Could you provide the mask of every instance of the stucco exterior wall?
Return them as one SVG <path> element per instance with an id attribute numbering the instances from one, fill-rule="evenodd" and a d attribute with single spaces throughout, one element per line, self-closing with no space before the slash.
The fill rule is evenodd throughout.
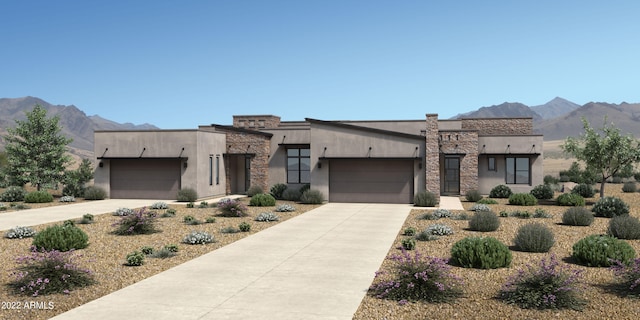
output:
<path id="1" fill-rule="evenodd" d="M 295 127 L 288 129 L 283 128 L 273 129 L 266 129 L 261 131 L 273 134 L 273 135 L 270 141 L 269 170 L 269 178 L 268 182 L 269 188 L 274 185 L 280 183 L 287 184 L 287 154 L 286 152 L 287 146 L 295 146 L 300 147 L 309 145 L 311 140 L 309 127 L 304 128 Z M 293 185 L 292 183 L 291 187 L 299 187 L 299 185 Z"/>
<path id="2" fill-rule="evenodd" d="M 420 120 L 386 120 L 384 121 L 344 121 L 343 123 L 355 125 L 365 127 L 399 132 L 416 135 L 420 135 L 424 130 L 424 121 Z"/>

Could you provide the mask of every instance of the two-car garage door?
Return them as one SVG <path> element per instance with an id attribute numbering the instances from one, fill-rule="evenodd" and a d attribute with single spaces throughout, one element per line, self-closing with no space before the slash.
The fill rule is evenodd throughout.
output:
<path id="1" fill-rule="evenodd" d="M 180 188 L 181 166 L 180 159 L 112 159 L 110 162 L 110 198 L 164 199 L 167 200 L 176 199 L 177 193 Z"/>
<path id="2" fill-rule="evenodd" d="M 334 202 L 401 203 L 413 203 L 413 160 L 367 159 L 331 159 L 329 165 L 329 201 Z"/>

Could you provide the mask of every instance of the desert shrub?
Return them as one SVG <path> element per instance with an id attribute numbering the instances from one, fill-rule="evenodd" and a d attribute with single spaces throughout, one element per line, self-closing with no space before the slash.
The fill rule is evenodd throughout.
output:
<path id="1" fill-rule="evenodd" d="M 19 239 L 33 237 L 36 233 L 36 232 L 33 228 L 24 226 L 17 226 L 15 227 L 10 229 L 5 233 L 4 237 L 10 239 Z"/>
<path id="2" fill-rule="evenodd" d="M 467 237 L 455 243 L 451 250 L 451 261 L 457 265 L 467 268 L 492 269 L 504 267 L 508 267 L 512 259 L 512 255 L 507 246 L 496 239 L 491 237 Z"/>
<path id="3" fill-rule="evenodd" d="M 508 186 L 504 185 L 498 185 L 491 190 L 490 193 L 489 197 L 492 198 L 508 198 L 513 194 L 511 189 Z"/>
<path id="4" fill-rule="evenodd" d="M 569 176 L 567 175 L 561 174 L 559 177 L 559 182 L 569 182 L 571 180 Z"/>
<path id="5" fill-rule="evenodd" d="M 472 202 L 476 202 L 482 199 L 483 197 L 478 190 L 471 190 L 466 193 L 465 198 L 468 201 Z"/>
<path id="6" fill-rule="evenodd" d="M 0 196 L 0 201 L 7 202 L 18 202 L 23 201 L 25 196 L 26 192 L 22 187 L 18 186 L 9 186 Z"/>
<path id="7" fill-rule="evenodd" d="M 168 209 L 168 204 L 165 202 L 154 202 L 150 207 L 150 209 L 160 210 L 163 209 Z"/>
<path id="8" fill-rule="evenodd" d="M 562 264 L 556 259 L 555 255 L 551 255 L 550 260 L 542 259 L 537 266 L 528 265 L 509 278 L 499 293 L 499 298 L 510 304 L 514 304 L 525 309 L 568 309 L 581 310 L 587 302 L 579 294 L 582 289 L 579 282 L 582 278 L 582 271 L 577 269 L 573 270 L 567 265 Z"/>
<path id="9" fill-rule="evenodd" d="M 51 194 L 46 191 L 34 191 L 27 193 L 24 197 L 24 202 L 27 203 L 46 203 L 53 202 L 53 197 Z"/>
<path id="10" fill-rule="evenodd" d="M 169 209 L 160 215 L 161 218 L 165 218 L 174 217 L 176 215 L 176 211 L 171 209 Z"/>
<path id="11" fill-rule="evenodd" d="M 113 234 L 122 235 L 129 235 L 148 234 L 153 233 L 159 231 L 155 228 L 155 224 L 157 217 L 154 212 L 147 211 L 146 208 L 143 208 L 138 210 L 134 211 L 134 213 L 124 216 L 117 222 L 111 225 L 116 228 Z"/>
<path id="12" fill-rule="evenodd" d="M 601 217 L 611 218 L 615 216 L 626 215 L 629 213 L 629 207 L 621 198 L 606 196 L 608 197 L 600 198 L 594 205 L 592 210 L 596 216 Z"/>
<path id="13" fill-rule="evenodd" d="M 405 250 L 414 250 L 416 246 L 416 242 L 415 239 L 411 238 L 406 238 L 401 241 L 402 248 Z"/>
<path id="14" fill-rule="evenodd" d="M 270 194 L 276 199 L 281 200 L 283 199 L 283 194 L 287 188 L 288 188 L 286 184 L 280 183 L 273 185 L 270 190 Z"/>
<path id="15" fill-rule="evenodd" d="M 63 196 L 59 198 L 59 202 L 74 202 L 76 201 L 74 196 L 64 195 L 66 196 Z"/>
<path id="16" fill-rule="evenodd" d="M 452 216 L 452 214 L 449 210 L 442 208 L 440 208 L 435 210 L 434 209 L 433 214 L 434 216 L 439 219 L 442 218 L 448 218 Z"/>
<path id="17" fill-rule="evenodd" d="M 500 225 L 500 221 L 498 216 L 494 212 L 490 211 L 477 211 L 474 215 L 469 221 L 469 229 L 474 231 L 487 232 L 494 231 L 498 229 Z"/>
<path id="18" fill-rule="evenodd" d="M 559 178 L 557 178 L 553 176 L 549 175 L 545 175 L 543 179 L 544 184 L 551 185 L 557 184 L 560 182 Z"/>
<path id="19" fill-rule="evenodd" d="M 184 189 L 180 189 L 177 193 L 177 201 L 182 202 L 194 202 L 198 199 L 198 195 L 196 191 L 192 188 L 182 188 Z"/>
<path id="20" fill-rule="evenodd" d="M 441 237 L 437 235 L 434 235 L 428 231 L 425 230 L 416 235 L 415 238 L 420 241 L 432 241 L 437 240 Z"/>
<path id="21" fill-rule="evenodd" d="M 269 194 L 259 193 L 251 197 L 249 205 L 253 206 L 257 206 L 261 207 L 268 206 L 275 206 L 276 202 L 275 198 Z"/>
<path id="22" fill-rule="evenodd" d="M 140 250 L 143 254 L 148 255 L 153 254 L 155 250 L 153 247 L 149 246 L 143 246 Z"/>
<path id="23" fill-rule="evenodd" d="M 87 200 L 101 200 L 105 199 L 107 194 L 105 190 L 99 187 L 95 186 L 89 186 L 85 188 L 84 195 L 84 199 Z"/>
<path id="24" fill-rule="evenodd" d="M 534 196 L 537 199 L 545 200 L 554 198 L 554 191 L 552 187 L 548 184 L 543 184 L 535 187 L 530 191 L 530 194 Z"/>
<path id="25" fill-rule="evenodd" d="M 564 206 L 583 206 L 585 205 L 585 201 L 583 197 L 578 194 L 574 193 L 562 193 L 564 194 L 559 195 L 556 200 L 557 205 Z"/>
<path id="26" fill-rule="evenodd" d="M 581 183 L 573 187 L 571 191 L 571 193 L 580 195 L 584 198 L 590 198 L 594 196 L 595 192 L 593 188 L 590 184 Z"/>
<path id="27" fill-rule="evenodd" d="M 165 245 L 163 248 L 168 250 L 172 252 L 177 252 L 179 251 L 179 247 L 175 244 L 167 244 L 169 245 Z"/>
<path id="28" fill-rule="evenodd" d="M 149 255 L 150 257 L 155 258 L 164 259 L 172 257 L 176 255 L 176 252 L 174 252 L 165 247 L 164 247 L 159 250 L 156 251 Z"/>
<path id="29" fill-rule="evenodd" d="M 247 207 L 243 203 L 239 201 L 234 199 L 224 198 L 217 203 L 217 207 L 220 212 L 219 216 L 228 217 L 242 217 L 247 216 Z"/>
<path id="30" fill-rule="evenodd" d="M 433 235 L 443 236 L 448 235 L 450 235 L 454 233 L 452 228 L 449 226 L 445 224 L 433 224 L 428 226 L 425 230 L 425 232 L 427 232 Z"/>
<path id="31" fill-rule="evenodd" d="M 635 181 L 640 182 L 640 172 L 635 172 L 633 175 Z"/>
<path id="32" fill-rule="evenodd" d="M 524 219 L 528 219 L 532 217 L 532 215 L 529 211 L 523 210 L 516 210 L 507 214 L 507 216 L 509 216 Z"/>
<path id="33" fill-rule="evenodd" d="M 413 236 L 417 233 L 417 229 L 414 227 L 408 227 L 403 231 L 403 235 L 408 236 Z"/>
<path id="34" fill-rule="evenodd" d="M 619 286 L 628 296 L 633 297 L 640 298 L 640 257 L 627 264 L 616 260 L 610 268 L 614 273 L 618 282 Z"/>
<path id="35" fill-rule="evenodd" d="M 452 216 L 451 219 L 456 220 L 469 220 L 470 218 L 467 214 L 466 212 L 462 212 Z"/>
<path id="36" fill-rule="evenodd" d="M 134 213 L 134 210 L 129 208 L 127 208 L 121 207 L 123 208 L 119 208 L 112 214 L 115 216 L 127 216 Z"/>
<path id="37" fill-rule="evenodd" d="M 497 204 L 499 203 L 495 200 L 490 198 L 483 198 L 477 201 L 478 204 L 483 204 L 487 205 L 492 204 Z"/>
<path id="38" fill-rule="evenodd" d="M 433 207 L 437 206 L 438 202 L 438 201 L 437 197 L 433 193 L 426 191 L 421 191 L 423 192 L 416 193 L 414 197 L 414 205 L 418 207 Z"/>
<path id="39" fill-rule="evenodd" d="M 201 201 L 199 205 L 198 204 L 198 208 L 209 208 L 209 203 L 205 201 Z"/>
<path id="40" fill-rule="evenodd" d="M 50 226 L 35 235 L 33 239 L 33 245 L 37 250 L 52 251 L 50 250 L 69 251 L 75 249 L 85 249 L 88 245 L 88 235 L 81 229 L 75 226 L 67 224 L 68 225 L 56 225 Z"/>
<path id="41" fill-rule="evenodd" d="M 90 224 L 94 222 L 94 215 L 90 214 L 84 214 L 82 218 L 80 219 L 79 223 L 82 224 Z"/>
<path id="42" fill-rule="evenodd" d="M 517 194 L 512 194 L 509 198 L 509 204 L 513 205 L 528 206 L 532 206 L 537 204 L 537 200 L 536 197 L 529 193 L 515 193 Z"/>
<path id="43" fill-rule="evenodd" d="M 535 218 L 553 218 L 553 215 L 549 213 L 545 210 L 541 208 L 536 208 L 533 216 Z"/>
<path id="44" fill-rule="evenodd" d="M 573 245 L 572 250 L 572 256 L 576 262 L 585 265 L 592 267 L 608 267 L 612 265 L 614 261 L 619 261 L 626 264 L 630 262 L 635 256 L 635 251 L 629 244 L 622 240 L 617 239 L 613 237 L 604 235 L 590 235 L 580 240 Z"/>
<path id="45" fill-rule="evenodd" d="M 0 202 L 0 211 L 6 211 L 7 209 L 6 205 L 5 204 Z"/>
<path id="46" fill-rule="evenodd" d="M 307 183 L 307 184 L 302 185 L 299 189 L 300 193 L 302 194 L 306 191 L 311 189 L 311 185 Z"/>
<path id="47" fill-rule="evenodd" d="M 30 209 L 30 207 L 29 206 L 22 203 L 18 203 L 20 204 L 12 204 L 11 207 L 12 208 L 16 210 L 21 210 Z"/>
<path id="48" fill-rule="evenodd" d="M 250 224 L 246 222 L 243 222 L 239 224 L 238 229 L 242 232 L 249 232 L 251 228 L 251 226 Z"/>
<path id="49" fill-rule="evenodd" d="M 635 240 L 640 239 L 640 220 L 636 217 L 628 215 L 623 215 L 614 217 L 609 221 L 609 225 L 607 230 L 607 234 L 620 239 Z"/>
<path id="50" fill-rule="evenodd" d="M 623 178 L 619 176 L 613 176 L 612 180 L 611 178 L 611 183 L 616 184 L 621 184 L 623 182 Z"/>
<path id="51" fill-rule="evenodd" d="M 566 225 L 577 226 L 589 226 L 594 220 L 594 214 L 587 209 L 583 207 L 573 207 L 566 210 L 563 214 L 562 219 L 562 223 Z"/>
<path id="52" fill-rule="evenodd" d="M 283 205 L 278 205 L 275 209 L 276 212 L 293 212 L 296 210 L 295 207 L 292 206 L 288 204 L 281 204 Z"/>
<path id="53" fill-rule="evenodd" d="M 322 204 L 325 200 L 324 196 L 320 191 L 312 189 L 311 189 L 304 191 L 301 196 L 299 201 L 304 204 Z"/>
<path id="54" fill-rule="evenodd" d="M 555 242 L 553 233 L 549 228 L 542 224 L 538 223 L 532 223 L 523 225 L 519 228 L 514 239 L 514 243 L 518 250 L 528 252 L 548 252 Z"/>
<path id="55" fill-rule="evenodd" d="M 205 223 L 214 223 L 216 222 L 216 218 L 214 217 L 208 217 L 206 218 L 205 219 Z"/>
<path id="56" fill-rule="evenodd" d="M 290 201 L 299 201 L 301 197 L 302 193 L 297 189 L 287 188 L 282 194 L 282 199 Z"/>
<path id="57" fill-rule="evenodd" d="M 484 204 L 476 203 L 468 210 L 478 212 L 485 211 L 491 211 L 491 209 L 488 205 Z"/>
<path id="58" fill-rule="evenodd" d="M 271 212 L 265 212 L 258 214 L 255 219 L 255 221 L 265 222 L 278 221 L 279 219 L 279 217 L 275 214 Z"/>
<path id="59" fill-rule="evenodd" d="M 186 204 L 186 208 L 194 208 L 194 202 L 189 202 Z"/>
<path id="60" fill-rule="evenodd" d="M 395 255 L 389 258 L 393 263 L 393 275 L 388 275 L 384 272 L 380 272 L 376 273 L 376 278 L 391 277 L 391 280 L 384 279 L 373 284 L 370 288 L 370 292 L 378 298 L 401 301 L 447 302 L 461 296 L 462 292 L 460 288 L 462 284 L 462 280 L 451 272 L 451 266 L 449 266 L 447 260 L 435 257 L 423 257 L 418 251 L 413 256 L 406 251 L 403 251 L 402 255 Z"/>
<path id="61" fill-rule="evenodd" d="M 220 232 L 224 234 L 230 234 L 242 232 L 239 229 L 232 226 L 228 226 L 221 229 Z"/>
<path id="62" fill-rule="evenodd" d="M 436 220 L 440 219 L 439 217 L 435 216 L 433 212 L 426 212 L 419 217 L 420 219 L 429 220 Z"/>
<path id="63" fill-rule="evenodd" d="M 195 218 L 195 217 L 191 215 L 187 215 L 183 217 L 183 223 L 190 225 L 199 225 L 200 223 L 200 221 Z"/>
<path id="64" fill-rule="evenodd" d="M 91 285 L 95 283 L 91 271 L 79 267 L 76 260 L 81 256 L 74 252 L 61 252 L 56 250 L 46 251 L 37 251 L 32 248 L 31 254 L 16 258 L 18 266 L 13 274 L 15 278 L 7 284 L 13 293 L 19 295 L 27 295 L 33 297 L 44 295 L 60 293 L 68 294 L 71 290 Z"/>
<path id="65" fill-rule="evenodd" d="M 129 253 L 126 257 L 126 265 L 131 266 L 140 266 L 144 264 L 145 256 L 142 252 L 138 251 L 136 251 Z"/>
<path id="66" fill-rule="evenodd" d="M 247 196 L 252 197 L 258 194 L 263 194 L 263 189 L 259 186 L 252 186 L 248 189 L 247 194 Z"/>
<path id="67" fill-rule="evenodd" d="M 192 231 L 191 233 L 186 236 L 183 240 L 183 243 L 188 244 L 194 245 L 199 244 L 205 244 L 214 242 L 214 240 L 213 236 L 206 232 L 202 231 Z"/>
<path id="68" fill-rule="evenodd" d="M 637 191 L 637 186 L 635 182 L 625 182 L 622 188 L 622 191 L 625 193 L 632 193 Z"/>

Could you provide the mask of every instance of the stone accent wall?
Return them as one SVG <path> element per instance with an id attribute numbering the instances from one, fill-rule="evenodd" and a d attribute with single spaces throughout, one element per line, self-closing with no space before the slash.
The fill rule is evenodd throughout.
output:
<path id="1" fill-rule="evenodd" d="M 226 131 L 227 154 L 256 154 L 251 158 L 250 181 L 250 186 L 260 186 L 263 190 L 268 191 L 269 171 L 269 166 L 268 164 L 270 152 L 270 138 L 263 135 L 240 132 Z M 227 185 L 227 194 L 231 193 L 231 185 L 230 178 L 233 173 L 226 172 Z"/>
<path id="2" fill-rule="evenodd" d="M 462 119 L 462 130 L 477 130 L 479 135 L 528 135 L 533 134 L 533 118 L 488 118 L 484 119 L 479 118 L 475 119 Z"/>
<path id="3" fill-rule="evenodd" d="M 478 190 L 478 133 L 475 131 L 448 131 L 444 132 L 440 131 L 440 149 L 444 157 L 448 154 L 455 155 L 460 155 L 460 194 L 464 196 L 469 190 Z M 444 176 L 444 165 L 442 165 L 443 174 Z"/>
<path id="4" fill-rule="evenodd" d="M 425 134 L 426 144 L 425 164 L 426 180 L 426 190 L 433 193 L 439 197 L 440 195 L 440 156 L 439 151 L 438 118 L 438 114 L 426 114 L 426 130 Z"/>
<path id="5" fill-rule="evenodd" d="M 271 115 L 243 115 L 241 116 L 237 115 L 233 115 L 233 127 L 239 128 L 255 130 L 273 128 L 277 128 L 280 123 L 280 117 Z"/>

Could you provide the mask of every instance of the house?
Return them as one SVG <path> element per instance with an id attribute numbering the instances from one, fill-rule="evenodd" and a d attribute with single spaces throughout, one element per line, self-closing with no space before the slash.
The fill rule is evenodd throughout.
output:
<path id="1" fill-rule="evenodd" d="M 194 188 L 201 197 L 243 193 L 253 186 L 258 186 L 267 192 L 273 184 L 284 183 L 294 188 L 307 184 L 320 191 L 332 202 L 362 202 L 411 203 L 415 194 L 426 190 L 439 195 L 463 195 L 474 189 L 486 195 L 497 184 L 506 184 L 515 192 L 526 192 L 543 181 L 543 136 L 533 133 L 532 118 L 484 118 L 439 120 L 437 114 L 427 114 L 423 120 L 341 121 L 327 121 L 307 118 L 303 121 L 281 121 L 280 117 L 271 115 L 234 115 L 232 125 L 204 125 L 192 130 L 118 131 L 95 131 L 95 153 L 99 163 L 95 173 L 95 185 L 107 190 L 111 198 L 175 199 L 180 188 Z"/>

